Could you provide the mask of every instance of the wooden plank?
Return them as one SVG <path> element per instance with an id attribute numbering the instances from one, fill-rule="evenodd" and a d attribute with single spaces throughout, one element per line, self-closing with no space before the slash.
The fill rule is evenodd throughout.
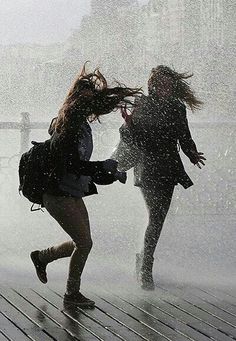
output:
<path id="1" fill-rule="evenodd" d="M 236 304 L 236 290 L 234 290 L 230 291 L 232 290 L 229 291 L 228 289 L 227 294 L 224 290 L 224 294 L 228 295 L 231 299 L 232 300 L 234 301 L 234 304 Z"/>
<path id="2" fill-rule="evenodd" d="M 227 292 L 214 288 L 202 288 L 200 289 L 206 292 L 210 295 L 219 299 L 222 301 L 227 302 L 236 307 L 236 292 L 234 297 L 232 294 L 232 293 Z"/>
<path id="3" fill-rule="evenodd" d="M 124 341 L 126 340 L 135 341 L 136 337 L 136 335 L 131 332 L 124 326 L 117 321 L 113 319 L 107 314 L 100 310 L 95 307 L 95 309 L 86 311 L 86 316 L 87 316 L 101 326 L 107 330 L 111 333 L 110 338 L 114 339 L 114 336 Z"/>
<path id="4" fill-rule="evenodd" d="M 96 318 L 97 318 L 104 323 L 105 323 L 108 318 L 107 322 L 113 323 L 112 324 L 112 328 L 117 328 L 124 339 L 131 341 L 143 341 L 144 339 L 136 332 L 131 328 L 128 327 L 126 323 L 121 321 L 114 316 L 110 310 L 110 314 L 106 309 L 106 306 L 105 308 L 106 303 L 97 296 L 93 294 L 90 292 L 85 292 L 86 295 L 95 301 L 96 305 L 96 310 L 93 312 L 96 313 Z M 104 317 L 106 318 L 104 321 Z"/>
<path id="5" fill-rule="evenodd" d="M 0 312 L 0 324 L 1 336 L 7 338 L 12 341 L 28 341 L 31 339 L 25 334 L 24 330 L 15 324 L 13 322 L 5 313 Z"/>
<path id="6" fill-rule="evenodd" d="M 157 338 L 159 336 L 158 335 L 164 337 L 168 340 L 183 341 L 189 341 L 189 338 L 188 338 L 180 332 L 172 328 L 168 325 L 153 317 L 144 312 L 141 311 L 127 302 L 127 301 L 120 297 L 116 296 L 114 294 L 109 297 L 109 302 L 110 302 L 120 308 L 130 316 L 131 316 L 138 320 L 140 323 L 145 325 L 152 330 L 157 333 Z"/>
<path id="7" fill-rule="evenodd" d="M 188 292 L 187 290 L 183 290 L 175 288 L 174 290 L 171 290 L 171 292 L 176 294 L 180 296 L 183 300 L 189 303 L 193 306 L 197 308 L 201 311 L 201 315 L 203 316 L 205 321 L 209 321 L 212 324 L 217 327 L 217 329 L 221 331 L 227 335 L 236 339 L 236 331 L 235 327 L 231 325 L 222 319 L 221 320 L 219 309 L 216 308 L 205 302 L 198 297 L 193 296 L 193 294 Z"/>
<path id="8" fill-rule="evenodd" d="M 112 340 L 116 341 L 122 339 L 107 326 L 102 325 L 99 321 L 93 318 L 90 313 L 90 310 L 83 310 L 78 308 L 76 309 L 74 308 L 64 307 L 62 297 L 57 293 L 51 290 L 45 290 L 40 294 L 52 304 L 62 311 L 65 315 L 84 326 L 102 340 L 106 340 L 108 341 Z"/>
<path id="9" fill-rule="evenodd" d="M 0 341 L 24 341 L 28 340 L 43 341 L 55 340 L 60 341 L 93 341 L 97 340 L 104 341 L 117 340 L 130 341 L 206 341 L 210 340 L 221 341 L 229 341 L 236 340 L 236 325 L 234 304 L 215 296 L 215 293 L 209 293 L 207 289 L 191 288 L 186 289 L 158 287 L 154 292 L 148 293 L 140 290 L 140 296 L 133 293 L 127 295 L 116 293 L 88 293 L 88 297 L 95 300 L 96 306 L 94 310 L 71 309 L 63 306 L 63 295 L 59 291 L 51 290 L 46 287 L 37 291 L 24 288 L 19 288 L 15 290 L 0 286 Z M 5 324 L 10 328 L 10 335 L 2 329 Z M 16 339 L 16 329 L 19 335 Z M 23 338 L 18 337 L 22 334 Z"/>
<path id="10" fill-rule="evenodd" d="M 16 291 L 14 290 L 20 297 L 20 299 L 22 302 L 22 306 L 24 307 L 26 306 L 29 311 L 31 311 L 36 310 L 37 314 L 36 318 L 38 318 L 44 327 L 45 331 L 50 335 L 57 340 L 63 339 L 61 340 L 65 341 L 73 341 L 75 340 L 73 336 L 69 333 L 67 331 L 63 326 L 59 324 L 47 314 L 44 313 L 43 309 L 40 309 L 29 300 L 25 297 Z M 39 321 L 35 319 L 37 323 Z"/>
<path id="11" fill-rule="evenodd" d="M 51 341 L 52 339 L 48 337 L 48 335 L 44 333 L 44 332 L 39 326 L 34 324 L 26 315 L 21 313 L 16 307 L 9 302 L 5 300 L 2 296 L 0 296 L 0 300 L 1 312 L 3 313 L 7 316 L 21 329 L 30 337 L 37 341 L 41 341 L 43 338 L 47 341 Z"/>
<path id="12" fill-rule="evenodd" d="M 108 329 L 108 330 L 112 332 L 121 339 L 123 340 L 136 341 L 137 339 L 137 335 L 136 335 L 125 326 L 121 324 L 110 316 L 100 309 L 97 309 L 97 306 L 96 309 L 91 310 L 87 312 L 88 316 L 96 321 L 101 325 Z"/>
<path id="13" fill-rule="evenodd" d="M 168 313 L 165 309 L 165 305 L 164 304 L 164 308 L 156 306 L 153 305 L 143 299 L 141 298 L 143 297 L 138 297 L 133 295 L 129 295 L 129 297 L 125 299 L 131 304 L 135 306 L 142 311 L 143 311 L 164 323 L 168 325 L 172 328 L 182 333 L 187 337 L 196 341 L 209 341 L 209 337 L 206 336 L 202 333 L 189 326 L 185 320 L 184 319 L 180 319 L 178 314 L 174 315 L 169 312 Z"/>
<path id="14" fill-rule="evenodd" d="M 165 297 L 165 295 L 161 298 L 160 292 L 154 296 L 145 295 L 144 298 L 145 301 L 153 306 L 166 312 L 175 318 L 179 320 L 187 325 L 201 335 L 202 339 L 208 338 L 213 338 L 216 340 L 221 340 L 230 341 L 230 339 L 224 335 L 220 334 L 212 327 L 204 323 L 205 322 L 191 314 L 187 311 L 178 306 L 175 306 L 174 303 L 177 300 L 172 300 L 172 303 L 169 303 Z"/>
<path id="15" fill-rule="evenodd" d="M 193 288 L 189 290 L 189 293 L 199 298 L 205 302 L 206 302 L 207 308 L 211 310 L 212 314 L 217 316 L 227 323 L 236 328 L 236 306 L 231 305 L 230 303 L 226 303 L 217 298 L 216 298 L 212 296 L 206 292 L 197 288 Z"/>
<path id="16" fill-rule="evenodd" d="M 126 316 L 126 320 L 130 327 L 135 329 L 135 331 L 139 333 L 145 340 L 152 341 L 162 341 L 171 340 L 160 333 L 157 333 L 155 330 L 132 315 L 130 315 L 127 311 L 123 309 L 113 302 L 111 302 L 111 300 L 108 296 L 108 295 L 103 296 L 99 294 L 100 299 L 102 300 L 111 306 L 114 314 L 114 309 L 121 312 Z"/>
<path id="17" fill-rule="evenodd" d="M 124 325 L 136 335 L 134 340 L 141 341 L 141 340 L 152 341 L 156 341 L 157 339 L 157 334 L 144 325 L 140 324 L 137 320 L 132 317 L 131 317 L 121 310 L 109 302 L 109 297 L 103 298 L 105 297 L 100 297 L 100 293 L 94 294 L 88 293 L 88 296 L 92 298 L 96 303 L 96 307 L 118 321 L 122 324 Z M 163 337 L 159 337 L 158 340 L 163 341 L 167 340 Z"/>
<path id="18" fill-rule="evenodd" d="M 18 315 L 23 315 L 31 322 L 27 322 L 30 329 L 27 329 L 27 334 L 32 336 L 32 338 L 36 340 L 43 341 L 41 340 L 48 341 L 53 339 L 56 340 L 71 341 L 73 340 L 64 330 L 60 328 L 55 324 L 46 316 L 45 316 L 38 310 L 32 305 L 13 291 L 10 289 L 6 289 L 1 287 L 0 292 L 1 296 L 2 296 L 18 310 Z M 19 316 L 14 316 L 14 322 L 18 317 Z M 22 323 L 24 321 L 18 321 Z"/>
<path id="19" fill-rule="evenodd" d="M 4 335 L 0 330 L 0 341 L 11 341 L 11 340 L 9 337 L 8 339 L 6 335 Z"/>
<path id="20" fill-rule="evenodd" d="M 80 325 L 69 318 L 53 305 L 43 298 L 40 294 L 35 291 L 27 289 L 21 289 L 16 290 L 21 294 L 43 313 L 51 319 L 55 321 L 56 324 L 67 331 L 70 335 L 74 337 L 75 340 L 79 340 L 94 341 L 99 339 Z"/>
<path id="21" fill-rule="evenodd" d="M 183 293 L 178 295 L 174 290 L 176 289 L 167 290 L 164 288 L 158 287 L 156 290 L 156 296 L 160 297 L 163 302 L 168 303 L 174 307 L 188 314 L 196 319 L 195 321 L 191 326 L 196 328 L 196 329 L 200 328 L 201 331 L 204 323 L 206 327 L 205 334 L 210 337 L 214 338 L 215 340 L 222 341 L 232 341 L 231 336 L 227 334 L 224 330 L 221 329 L 218 323 L 220 321 L 201 309 L 182 298 Z M 153 299 L 155 302 L 155 295 Z"/>
<path id="22" fill-rule="evenodd" d="M 98 340 L 97 338 L 79 325 L 60 312 L 56 307 L 52 305 L 44 299 L 38 294 L 37 294 L 31 290 L 18 289 L 18 292 L 45 315 L 61 328 L 63 329 L 70 335 L 75 339 L 85 339 L 89 341 Z"/>

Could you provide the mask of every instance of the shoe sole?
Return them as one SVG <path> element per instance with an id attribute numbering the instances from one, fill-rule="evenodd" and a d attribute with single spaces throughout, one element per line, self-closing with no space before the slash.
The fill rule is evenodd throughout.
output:
<path id="1" fill-rule="evenodd" d="M 64 299 L 64 304 L 67 305 L 84 309 L 86 308 L 90 309 L 95 307 L 95 302 L 93 303 L 87 304 L 89 303 L 80 303 L 72 301 L 71 301 Z"/>

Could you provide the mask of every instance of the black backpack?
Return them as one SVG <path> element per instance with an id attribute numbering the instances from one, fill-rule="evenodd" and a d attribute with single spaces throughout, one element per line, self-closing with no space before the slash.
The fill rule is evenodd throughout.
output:
<path id="1" fill-rule="evenodd" d="M 43 194 L 47 189 L 49 183 L 50 177 L 53 171 L 52 159 L 50 151 L 50 140 L 46 140 L 45 142 L 38 142 L 32 141 L 33 147 L 28 151 L 22 154 L 19 165 L 19 190 L 29 201 L 33 203 L 31 207 L 31 211 L 34 211 L 34 204 L 37 204 L 43 207 Z"/>

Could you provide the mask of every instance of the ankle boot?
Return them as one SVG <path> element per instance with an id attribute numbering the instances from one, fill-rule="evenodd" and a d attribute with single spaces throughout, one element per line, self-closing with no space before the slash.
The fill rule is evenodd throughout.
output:
<path id="1" fill-rule="evenodd" d="M 40 259 L 39 254 L 40 256 L 40 251 L 38 250 L 31 252 L 30 257 L 35 267 L 36 272 L 39 280 L 43 283 L 46 284 L 47 282 L 47 277 L 46 268 L 47 264 L 43 263 Z"/>
<path id="2" fill-rule="evenodd" d="M 64 302 L 64 307 L 67 308 L 73 306 L 84 309 L 90 309 L 94 308 L 95 304 L 95 302 L 81 294 L 81 292 L 74 292 L 76 293 L 68 294 L 66 293 L 65 292 L 63 304 Z"/>

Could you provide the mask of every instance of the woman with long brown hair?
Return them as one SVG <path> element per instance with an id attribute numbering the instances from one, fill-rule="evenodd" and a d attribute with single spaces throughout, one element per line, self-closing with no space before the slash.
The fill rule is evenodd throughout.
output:
<path id="1" fill-rule="evenodd" d="M 139 89 L 134 89 L 119 85 L 115 87 L 108 87 L 106 80 L 97 68 L 93 73 L 87 73 L 84 66 L 82 71 L 73 84 L 57 117 L 53 120 L 49 130 L 51 137 L 51 152 L 55 166 L 49 182 L 48 187 L 43 196 L 43 203 L 50 215 L 56 220 L 71 239 L 63 244 L 40 251 L 36 250 L 31 253 L 31 258 L 35 266 L 38 277 L 42 283 L 47 283 L 47 277 L 46 268 L 47 264 L 59 258 L 70 257 L 69 272 L 64 302 L 81 307 L 92 307 L 95 303 L 80 293 L 81 276 L 88 256 L 92 247 L 89 219 L 83 197 L 97 193 L 96 184 L 110 184 L 117 180 L 125 184 L 126 174 L 117 171 L 117 162 L 110 159 L 103 161 L 89 161 L 93 148 L 91 128 L 89 123 L 114 110 L 120 109 L 124 110 L 128 107 L 132 107 L 132 97 L 139 93 Z"/>
<path id="2" fill-rule="evenodd" d="M 170 205 L 175 185 L 179 183 L 185 188 L 190 187 L 193 183 L 185 171 L 179 153 L 179 145 L 191 162 L 200 168 L 204 163 L 203 153 L 198 152 L 195 144 L 191 136 L 186 115 L 186 106 L 192 110 L 199 109 L 202 103 L 195 95 L 186 80 L 192 76 L 185 73 L 179 73 L 166 66 L 160 65 L 152 70 L 148 83 L 148 96 L 143 95 L 139 98 L 132 114 L 126 117 L 126 123 L 120 128 L 121 142 L 113 156 L 119 163 L 118 168 L 126 171 L 134 166 L 135 185 L 140 187 L 143 196 L 149 213 L 149 222 L 145 234 L 142 252 L 136 255 L 136 269 L 137 275 L 143 289 L 154 290 L 154 284 L 152 272 L 154 259 L 153 255 Z"/>

